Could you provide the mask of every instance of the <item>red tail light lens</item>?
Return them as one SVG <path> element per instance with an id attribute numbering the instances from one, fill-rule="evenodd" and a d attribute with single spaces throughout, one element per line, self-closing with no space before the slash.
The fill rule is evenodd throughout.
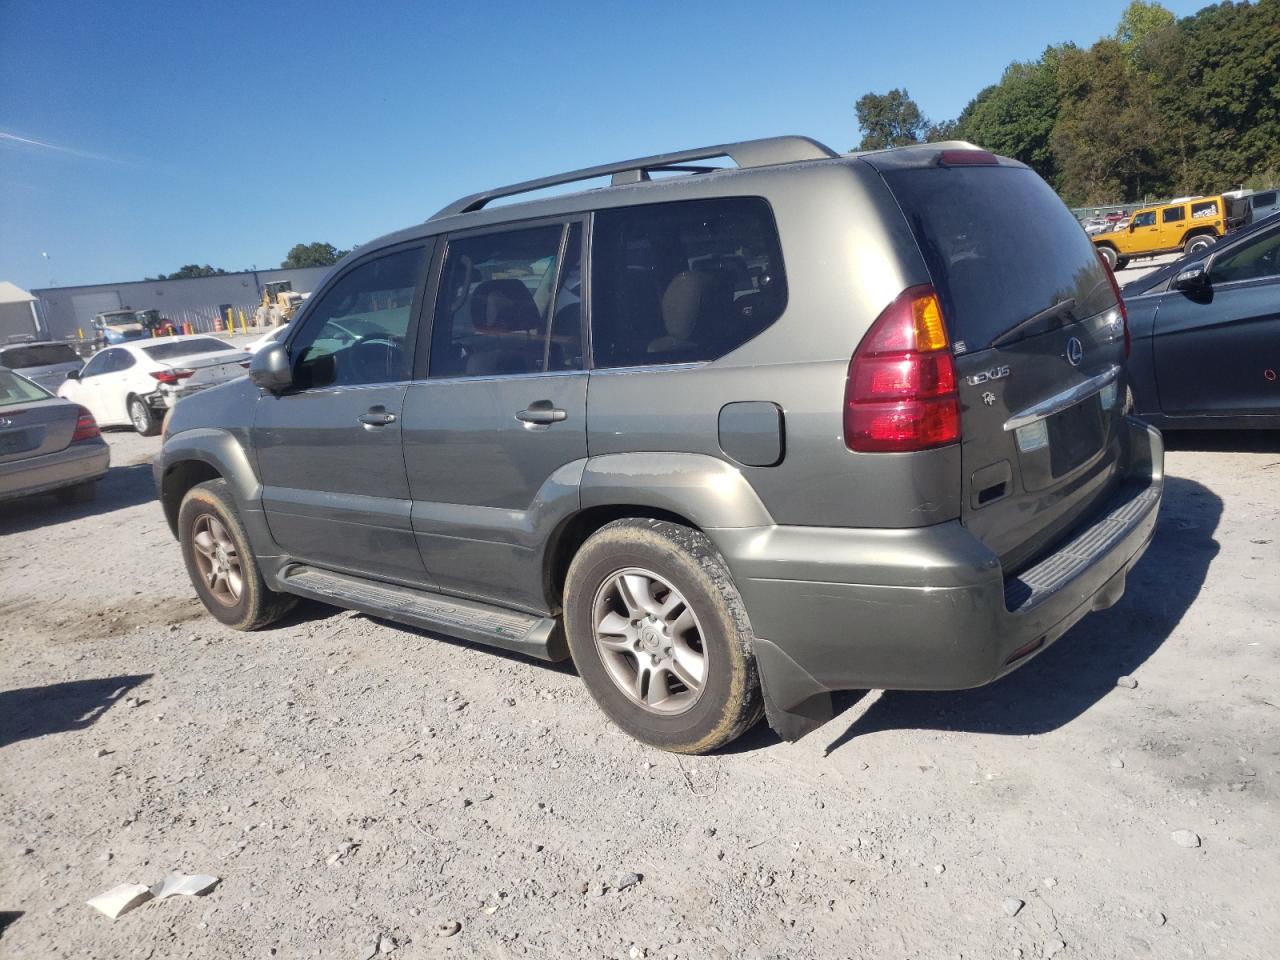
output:
<path id="1" fill-rule="evenodd" d="M 1124 355 L 1126 360 L 1131 356 L 1131 337 L 1127 319 L 1127 310 L 1113 271 L 1105 258 L 1099 250 L 1097 254 L 1107 275 L 1118 305 L 1123 327 L 1124 349 Z"/>
<path id="2" fill-rule="evenodd" d="M 164 384 L 175 384 L 181 380 L 191 377 L 194 373 L 194 370 L 183 369 L 167 369 L 169 370 L 151 371 L 150 376 Z"/>
<path id="3" fill-rule="evenodd" d="M 960 414 L 954 362 L 938 298 L 932 287 L 924 284 L 904 291 L 879 316 L 861 342 L 851 362 L 845 390 L 844 429 L 846 445 L 855 452 L 904 452 L 928 449 L 958 442 L 960 435 Z"/>
<path id="4" fill-rule="evenodd" d="M 945 150 L 940 155 L 938 163 L 944 166 L 998 165 L 998 158 L 990 152 L 981 150 Z"/>
<path id="5" fill-rule="evenodd" d="M 78 407 L 78 418 L 72 439 L 72 443 L 92 439 L 100 437 L 101 433 L 95 419 L 89 410 L 83 406 Z"/>

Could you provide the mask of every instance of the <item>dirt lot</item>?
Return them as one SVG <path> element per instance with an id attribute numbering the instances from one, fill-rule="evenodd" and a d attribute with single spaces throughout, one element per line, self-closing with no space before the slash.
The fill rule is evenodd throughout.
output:
<path id="1" fill-rule="evenodd" d="M 782 744 L 763 726 L 726 754 L 682 759 L 639 746 L 604 722 L 572 673 L 313 605 L 277 629 L 254 635 L 229 633 L 199 609 L 153 495 L 147 462 L 158 441 L 112 433 L 114 466 L 95 504 L 63 508 L 51 498 L 0 507 L 0 951 L 4 957 L 370 958 L 381 947 L 394 957 L 973 958 L 1274 958 L 1280 938 L 1277 776 L 1280 771 L 1280 440 L 1275 435 L 1174 437 L 1159 533 L 1119 605 L 1087 620 L 1032 664 L 992 687 L 963 693 L 851 695 L 833 722 L 797 744 Z M 223 878 L 210 895 L 148 903 L 112 923 L 84 900 L 124 881 L 152 883 L 174 868 Z"/>

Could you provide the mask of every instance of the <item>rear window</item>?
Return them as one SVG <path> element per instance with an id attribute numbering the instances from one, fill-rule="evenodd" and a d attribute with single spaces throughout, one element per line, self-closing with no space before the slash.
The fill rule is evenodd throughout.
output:
<path id="1" fill-rule="evenodd" d="M 0 366 L 16 369 L 71 363 L 79 364 L 79 357 L 71 346 L 64 344 L 43 344 L 37 345 L 8 347 L 0 351 Z"/>
<path id="2" fill-rule="evenodd" d="M 0 407 L 34 402 L 51 398 L 51 394 L 34 383 L 7 370 L 0 369 Z"/>
<path id="3" fill-rule="evenodd" d="M 778 319 L 786 302 L 786 285 L 776 227 L 768 204 L 760 198 L 727 198 L 664 203 L 603 210 L 595 215 L 592 254 L 592 312 L 594 365 L 606 368 L 714 360 L 744 344 Z"/>
<path id="4" fill-rule="evenodd" d="M 166 361 L 181 357 L 235 349 L 225 342 L 214 338 L 203 338 L 199 339 L 164 343 L 140 347 L 145 353 L 154 360 Z"/>
<path id="5" fill-rule="evenodd" d="M 944 316 L 958 353 L 988 348 L 994 339 L 1025 320 L 1072 297 L 1076 303 L 1069 317 L 1082 320 L 1114 306 L 1115 299 L 1106 270 L 1085 233 L 1065 205 L 1039 176 L 1024 167 L 989 167 L 892 170 L 883 174 L 911 226 L 943 306 Z M 1045 332 L 1032 326 L 1021 337 Z"/>

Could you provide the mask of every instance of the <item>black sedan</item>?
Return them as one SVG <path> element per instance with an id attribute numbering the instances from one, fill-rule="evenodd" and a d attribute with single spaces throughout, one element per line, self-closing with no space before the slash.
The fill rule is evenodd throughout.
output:
<path id="1" fill-rule="evenodd" d="M 83 502 L 93 498 L 96 483 L 108 470 L 110 458 L 109 450 L 92 415 L 86 408 L 54 396 L 40 386 L 8 369 L 0 368 L 0 501 L 50 491 L 66 502 Z"/>
<path id="2" fill-rule="evenodd" d="M 1208 248 L 1194 253 L 1123 287 L 1133 347 L 1128 370 L 1136 414 L 1162 428 L 1280 428 L 1280 215 L 1274 215 Z"/>

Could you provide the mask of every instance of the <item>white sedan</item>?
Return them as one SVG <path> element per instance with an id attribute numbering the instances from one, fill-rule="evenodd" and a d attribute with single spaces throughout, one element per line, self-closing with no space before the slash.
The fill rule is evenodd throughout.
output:
<path id="1" fill-rule="evenodd" d="M 153 435 L 159 432 L 165 412 L 184 396 L 244 374 L 247 361 L 244 352 L 215 337 L 192 335 L 139 340 L 107 348 L 94 355 L 78 373 L 71 373 L 58 390 L 58 395 L 87 407 L 101 426 L 133 426 L 141 435 Z"/>

